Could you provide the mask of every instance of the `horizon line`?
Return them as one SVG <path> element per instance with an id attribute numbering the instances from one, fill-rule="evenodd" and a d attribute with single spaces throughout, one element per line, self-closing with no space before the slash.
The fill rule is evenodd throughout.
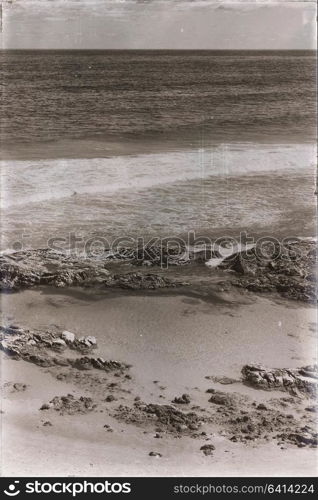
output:
<path id="1" fill-rule="evenodd" d="M 195 52 L 193 51 L 209 52 L 267 52 L 317 52 L 317 48 L 293 48 L 285 49 L 287 48 L 270 49 L 266 48 L 258 49 L 224 49 L 202 48 L 181 49 L 159 48 L 31 48 L 2 48 L 1 46 L 0 51 L 5 51 L 135 51 L 146 52 L 153 51 L 151 52 L 158 51 L 165 52 L 169 51 L 174 52 Z"/>

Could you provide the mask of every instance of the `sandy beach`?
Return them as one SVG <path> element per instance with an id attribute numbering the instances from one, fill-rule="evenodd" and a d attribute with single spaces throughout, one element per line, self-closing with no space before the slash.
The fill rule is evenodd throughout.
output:
<path id="1" fill-rule="evenodd" d="M 96 335 L 98 346 L 93 355 L 131 364 L 128 377 L 96 370 L 83 371 L 61 366 L 42 367 L 20 360 L 11 359 L 2 353 L 2 402 L 3 475 L 65 475 L 110 475 L 180 475 L 294 475 L 296 463 L 298 475 L 315 475 L 315 448 L 308 446 L 299 446 L 275 437 L 279 428 L 247 441 L 241 431 L 244 424 L 232 426 L 233 418 L 243 417 L 243 423 L 251 417 L 254 423 L 264 417 L 264 411 L 254 409 L 265 403 L 266 412 L 279 412 L 279 422 L 288 415 L 293 427 L 300 425 L 313 425 L 313 411 L 304 410 L 314 403 L 302 395 L 294 397 L 280 390 L 260 390 L 243 383 L 241 371 L 243 365 L 254 363 L 277 368 L 294 368 L 313 364 L 315 360 L 315 336 L 316 314 L 313 306 L 267 296 L 263 298 L 247 292 L 220 293 L 222 300 L 214 302 L 192 297 L 190 291 L 177 294 L 157 293 L 105 293 L 89 290 L 55 290 L 40 288 L 2 296 L 2 305 L 8 321 L 25 329 L 45 331 L 71 331 L 78 337 Z M 205 422 L 194 428 L 195 433 L 170 432 L 169 428 L 122 415 L 118 408 L 122 405 L 132 411 L 141 402 L 145 404 L 166 405 L 188 412 L 193 408 Z M 45 410 L 39 408 L 56 398 L 71 394 L 75 398 L 90 397 L 97 406 L 91 411 L 63 410 L 51 407 Z M 213 392 L 227 395 L 236 401 L 230 407 L 208 402 Z M 173 399 L 188 394 L 190 403 L 177 405 Z M 200 448 L 206 444 L 214 446 L 213 454 L 206 454 Z M 163 456 L 148 456 L 152 451 Z"/>

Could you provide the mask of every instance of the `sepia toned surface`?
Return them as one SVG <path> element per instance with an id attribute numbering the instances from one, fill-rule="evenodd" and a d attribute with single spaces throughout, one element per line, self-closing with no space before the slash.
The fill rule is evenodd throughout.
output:
<path id="1" fill-rule="evenodd" d="M 316 275 L 316 98 L 315 7 L 312 2 L 203 2 L 64 0 L 2 2 L 1 80 L 4 98 L 1 107 L 1 245 L 0 268 L 1 310 L 1 475 L 140 476 L 296 476 L 316 475 L 317 444 Z"/>

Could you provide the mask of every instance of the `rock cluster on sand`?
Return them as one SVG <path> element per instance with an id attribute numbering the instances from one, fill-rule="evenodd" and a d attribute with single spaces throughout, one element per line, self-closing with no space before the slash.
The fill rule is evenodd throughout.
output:
<path id="1" fill-rule="evenodd" d="M 235 277 L 230 279 L 233 285 L 257 292 L 277 292 L 281 295 L 288 298 L 306 301 L 315 301 L 317 297 L 316 283 L 317 279 L 316 268 L 316 241 L 303 240 L 290 243 L 280 244 L 276 243 L 260 244 L 256 244 L 254 248 L 234 254 L 223 260 L 218 267 L 220 269 L 235 272 Z"/>
<path id="2" fill-rule="evenodd" d="M 242 370 L 243 380 L 247 383 L 257 388 L 269 390 L 272 389 L 284 390 L 294 395 L 303 394 L 312 398 L 316 398 L 318 385 L 318 366 L 316 365 L 303 367 L 296 369 L 273 369 L 267 368 L 261 365 L 253 364 L 243 366 Z"/>
<path id="3" fill-rule="evenodd" d="M 137 425 L 150 426 L 157 428 L 162 432 L 173 434 L 178 434 L 194 436 L 201 426 L 204 419 L 194 412 L 184 412 L 170 405 L 146 404 L 139 401 L 134 403 L 132 408 L 127 406 L 121 405 L 116 409 L 114 416 L 119 420 Z"/>
<path id="4" fill-rule="evenodd" d="M 81 396 L 70 394 L 63 396 L 59 395 L 41 405 L 40 409 L 46 417 L 46 411 L 54 419 L 54 411 L 61 415 L 83 414 L 94 411 L 103 412 L 119 422 L 122 429 L 125 424 L 138 426 L 145 433 L 149 432 L 163 444 L 163 439 L 188 437 L 205 441 L 201 447 L 201 452 L 207 455 L 213 454 L 214 446 L 209 440 L 217 434 L 233 442 L 256 445 L 274 440 L 280 447 L 291 446 L 317 448 L 316 403 L 318 372 L 317 366 L 308 366 L 296 369 L 271 369 L 258 365 L 245 365 L 242 370 L 242 381 L 235 381 L 235 389 L 243 382 L 256 389 L 275 390 L 275 399 L 271 399 L 267 393 L 266 403 L 260 402 L 259 393 L 256 401 L 242 392 L 222 391 L 217 387 L 202 388 L 198 405 L 198 387 L 191 392 L 176 396 L 172 404 L 158 404 L 157 400 L 145 403 L 136 393 L 138 388 L 128 372 L 129 365 L 122 362 L 92 356 L 98 340 L 92 335 L 78 336 L 66 330 L 43 331 L 26 329 L 13 325 L 0 326 L 0 349 L 13 360 L 23 360 L 33 363 L 65 383 L 70 382 L 81 390 Z M 7 395 L 14 391 L 17 398 L 19 391 L 29 390 L 29 386 L 20 382 L 5 383 L 1 389 Z M 219 385 L 218 377 L 209 375 L 207 379 Z M 282 391 L 282 397 L 277 397 L 277 391 Z"/>
<path id="5" fill-rule="evenodd" d="M 75 368 L 79 370 L 86 370 L 97 369 L 105 371 L 116 371 L 123 374 L 129 367 L 127 364 L 112 360 L 105 360 L 101 357 L 83 356 L 79 357 L 67 356 L 67 349 L 74 350 L 86 355 L 96 348 L 97 344 L 96 338 L 90 335 L 78 338 L 71 332 L 59 332 L 27 330 L 10 326 L 0 326 L 0 349 L 9 356 L 15 359 L 22 359 L 42 367 L 63 366 L 67 366 Z"/>
<path id="6" fill-rule="evenodd" d="M 66 395 L 68 396 L 55 397 L 48 403 L 42 405 L 40 409 L 43 411 L 52 409 L 59 412 L 62 415 L 66 414 L 73 415 L 79 413 L 83 414 L 91 411 L 95 410 L 97 406 L 90 397 L 86 397 L 82 396 L 77 398 L 71 394 Z"/>
<path id="7" fill-rule="evenodd" d="M 215 450 L 215 446 L 211 444 L 206 444 L 202 446 L 201 446 L 200 450 L 204 453 L 204 455 L 208 456 L 212 455 L 214 450 Z"/>

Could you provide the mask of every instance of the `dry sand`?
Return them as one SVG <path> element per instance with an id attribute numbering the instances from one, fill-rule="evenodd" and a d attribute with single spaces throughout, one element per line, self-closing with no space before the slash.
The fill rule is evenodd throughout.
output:
<path id="1" fill-rule="evenodd" d="M 2 306 L 11 321 L 25 328 L 68 330 L 78 335 L 95 335 L 99 341 L 96 355 L 131 363 L 131 379 L 120 382 L 115 401 L 102 405 L 97 411 L 71 415 L 39 410 L 42 404 L 57 396 L 72 394 L 77 397 L 90 396 L 104 400 L 108 393 L 102 378 L 96 385 L 91 381 L 69 379 L 57 380 L 47 368 L 40 368 L 24 361 L 14 361 L 1 354 L 2 418 L 2 475 L 73 475 L 77 476 L 182 475 L 198 476 L 237 475 L 315 475 L 317 471 L 316 450 L 312 448 L 298 448 L 289 444 L 278 445 L 276 441 L 231 442 L 218 426 L 203 426 L 207 436 L 177 438 L 169 433 L 155 439 L 156 432 L 148 426 L 136 425 L 114 418 L 114 410 L 120 404 L 131 404 L 136 396 L 147 403 L 170 404 L 174 397 L 188 392 L 192 404 L 209 411 L 207 388 L 234 393 L 277 409 L 281 398 L 287 395 L 277 391 L 260 391 L 242 384 L 240 370 L 245 363 L 254 362 L 273 367 L 296 367 L 314 363 L 316 358 L 316 313 L 314 307 L 291 301 L 260 297 L 250 294 L 223 294 L 218 301 L 213 302 L 188 295 L 113 293 L 99 294 L 87 291 L 55 291 L 43 288 L 2 296 Z M 206 379 L 206 375 L 232 377 L 236 382 L 225 385 Z M 199 448 L 208 442 L 216 446 L 212 456 L 205 456 Z M 304 408 L 287 404 L 286 411 L 297 416 Z M 13 383 L 27 384 L 25 390 L 15 390 Z M 148 456 L 151 451 L 162 453 L 160 458 Z"/>

